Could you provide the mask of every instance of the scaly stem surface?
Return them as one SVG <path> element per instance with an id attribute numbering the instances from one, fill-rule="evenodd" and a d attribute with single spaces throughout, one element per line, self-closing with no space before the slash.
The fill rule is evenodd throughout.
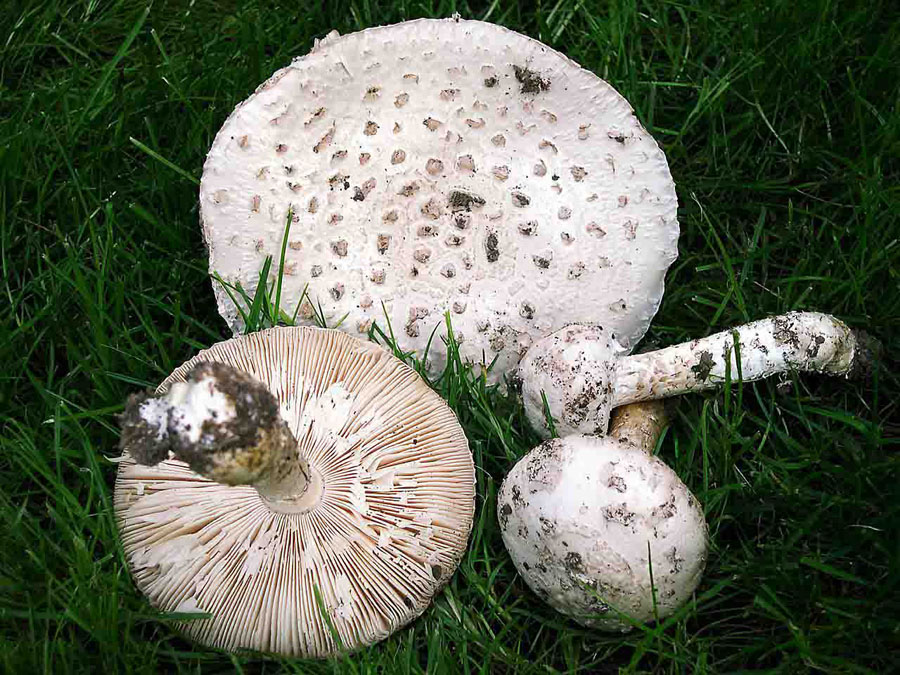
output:
<path id="1" fill-rule="evenodd" d="M 715 388 L 726 381 L 726 368 L 730 368 L 730 378 L 734 381 L 753 381 L 793 370 L 848 376 L 857 370 L 867 368 L 868 352 L 864 340 L 841 321 L 830 315 L 811 312 L 794 312 L 761 320 L 704 338 L 647 353 L 623 357 L 617 363 L 614 406 Z"/>

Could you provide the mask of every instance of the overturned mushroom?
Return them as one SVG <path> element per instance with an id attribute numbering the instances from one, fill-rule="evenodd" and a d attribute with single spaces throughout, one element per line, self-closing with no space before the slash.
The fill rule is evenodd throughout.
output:
<path id="1" fill-rule="evenodd" d="M 477 21 L 424 19 L 323 39 L 312 52 L 274 74 L 231 114 L 218 133 L 205 162 L 199 194 L 203 231 L 210 253 L 210 270 L 226 281 L 253 290 L 266 255 L 279 259 L 288 213 L 293 213 L 290 240 L 302 245 L 287 249 L 285 264 L 304 270 L 320 264 L 318 276 L 295 274 L 282 278 L 281 304 L 290 315 L 306 294 L 330 322 L 343 317 L 346 329 L 391 321 L 400 349 L 423 353 L 430 343 L 429 366 L 439 372 L 447 355 L 442 340 L 445 313 L 452 312 L 454 329 L 465 335 L 460 356 L 477 364 L 495 363 L 488 377 L 495 383 L 513 369 L 529 344 L 573 322 L 599 322 L 629 348 L 641 339 L 662 298 L 664 273 L 677 254 L 677 199 L 664 154 L 622 97 L 610 85 L 544 44 L 501 27 Z M 236 332 L 242 329 L 241 309 L 223 285 L 214 284 L 219 310 Z M 338 151 L 358 152 L 359 162 L 333 163 Z M 289 185 L 279 171 L 261 169 L 274 164 L 293 166 Z M 405 331 L 411 312 L 423 307 L 430 310 Z M 343 294 L 329 292 L 337 280 L 343 284 Z"/>
<path id="2" fill-rule="evenodd" d="M 612 631 L 628 631 L 634 624 L 667 617 L 690 598 L 699 583 L 707 559 L 707 527 L 699 503 L 672 470 L 651 454 L 664 424 L 663 405 L 657 402 L 628 405 L 616 411 L 608 437 L 571 435 L 546 441 L 522 458 L 507 475 L 498 495 L 498 512 L 503 540 L 517 569 L 531 588 L 552 607 L 585 625 Z"/>
<path id="3" fill-rule="evenodd" d="M 520 364 L 525 409 L 532 426 L 545 435 L 549 435 L 545 414 L 549 412 L 559 433 L 605 433 L 612 408 L 626 404 L 719 387 L 729 376 L 734 380 L 753 381 L 792 370 L 847 376 L 870 366 L 872 340 L 830 315 L 811 312 L 791 312 L 786 314 L 757 321 L 701 339 L 643 354 L 627 355 L 610 331 L 599 326 L 571 325 L 535 343 L 529 350 Z"/>
<path id="4" fill-rule="evenodd" d="M 298 656 L 319 657 L 381 640 L 419 615 L 456 569 L 465 547 L 474 511 L 474 468 L 465 437 L 451 410 L 416 373 L 381 348 L 335 331 L 306 328 L 279 328 L 213 345 L 175 371 L 160 387 L 157 395 L 132 397 L 123 419 L 123 457 L 116 482 L 115 509 L 129 566 L 137 585 L 161 611 L 210 615 L 176 625 L 201 643 L 230 650 L 245 648 Z"/>

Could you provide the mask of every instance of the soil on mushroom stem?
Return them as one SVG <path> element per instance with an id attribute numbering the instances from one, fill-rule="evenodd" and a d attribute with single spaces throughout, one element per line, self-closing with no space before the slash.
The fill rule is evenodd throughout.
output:
<path id="1" fill-rule="evenodd" d="M 110 502 L 117 415 L 127 394 L 157 382 L 197 350 L 228 336 L 214 305 L 196 217 L 197 179 L 212 134 L 230 110 L 264 78 L 334 27 L 344 33 L 408 16 L 402 5 L 311 3 L 285 10 L 250 0 L 234 10 L 203 2 L 185 10 L 125 3 L 72 5 L 52 0 L 6 17 L 0 123 L 0 248 L 4 302 L 0 304 L 0 455 L 5 463 L 0 473 L 2 669 L 11 672 L 182 672 L 274 669 L 245 654 L 231 656 L 199 648 L 170 631 L 171 619 L 153 616 L 123 567 Z M 564 620 L 521 584 L 502 546 L 494 499 L 502 475 L 539 440 L 527 431 L 520 408 L 456 369 L 435 385 L 460 414 L 478 464 L 479 491 L 473 540 L 457 576 L 421 619 L 380 646 L 324 665 L 284 663 L 285 670 L 350 672 L 364 662 L 374 670 L 459 671 L 460 665 L 529 674 L 556 670 L 702 672 L 760 669 L 890 672 L 896 669 L 894 637 L 900 614 L 892 578 L 900 532 L 900 455 L 896 452 L 898 379 L 882 369 L 874 387 L 809 377 L 734 387 L 728 393 L 683 398 L 659 452 L 703 503 L 712 536 L 711 557 L 695 604 L 663 631 L 606 636 Z M 893 4 L 882 2 L 733 2 L 725 14 L 698 0 L 687 0 L 676 13 L 670 3 L 559 2 L 526 12 L 510 0 L 499 0 L 488 17 L 549 41 L 617 86 L 665 146 L 682 198 L 680 254 L 648 342 L 657 348 L 789 309 L 827 310 L 883 339 L 887 354 L 900 353 L 897 325 L 900 218 L 896 156 L 895 104 L 900 43 Z"/>

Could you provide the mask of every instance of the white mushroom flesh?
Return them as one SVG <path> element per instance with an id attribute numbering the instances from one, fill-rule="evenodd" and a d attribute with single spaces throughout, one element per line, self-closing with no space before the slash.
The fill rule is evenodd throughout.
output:
<path id="1" fill-rule="evenodd" d="M 567 324 L 587 321 L 601 324 L 628 347 L 643 335 L 661 300 L 665 270 L 677 255 L 676 193 L 663 152 L 638 121 L 628 103 L 607 83 L 543 44 L 503 28 L 475 21 L 419 20 L 324 40 L 313 52 L 276 73 L 232 113 L 216 137 L 204 167 L 200 193 L 203 230 L 210 252 L 210 271 L 254 294 L 265 256 L 273 256 L 273 275 L 283 271 L 282 304 L 302 322 L 311 323 L 319 304 L 330 323 L 346 315 L 342 328 L 366 332 L 374 321 L 390 324 L 401 348 L 423 353 L 430 340 L 430 367 L 439 370 L 446 359 L 444 342 L 432 338 L 433 329 L 444 332 L 444 315 L 449 311 L 463 358 L 478 363 L 496 361 L 492 382 L 517 364 L 528 344 Z M 219 283 L 214 283 L 219 309 L 236 332 L 243 328 L 237 308 Z M 292 214 L 283 268 L 278 269 L 288 214 Z"/>
<path id="2" fill-rule="evenodd" d="M 194 473 L 182 462 L 172 458 L 152 467 L 137 465 L 127 456 L 119 465 L 114 504 L 130 569 L 139 587 L 161 611 L 208 612 L 212 617 L 180 623 L 180 630 L 204 644 L 231 650 L 245 648 L 297 656 L 321 657 L 338 651 L 329 622 L 345 648 L 352 649 L 382 639 L 420 614 L 454 571 L 464 551 L 474 512 L 474 468 L 466 439 L 452 411 L 413 371 L 379 347 L 337 332 L 306 328 L 279 328 L 217 344 L 177 369 L 160 388 L 175 387 L 198 361 L 210 360 L 225 362 L 264 382 L 281 403 L 281 411 L 313 473 L 314 499 L 286 507 L 248 486 L 224 486 Z"/>
<path id="3" fill-rule="evenodd" d="M 183 435 L 189 441 L 195 443 L 200 440 L 203 424 L 208 421 L 219 423 L 232 419 L 235 414 L 234 407 L 226 396 L 216 388 L 216 381 L 211 378 L 205 378 L 198 382 L 176 382 L 169 388 L 165 401 L 170 407 L 168 422 L 173 432 Z M 157 399 L 149 399 L 142 404 L 141 413 L 145 420 L 159 422 L 161 400 Z"/>

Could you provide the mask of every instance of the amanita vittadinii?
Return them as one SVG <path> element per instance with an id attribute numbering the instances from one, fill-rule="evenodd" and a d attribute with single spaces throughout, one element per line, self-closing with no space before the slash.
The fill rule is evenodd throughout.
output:
<path id="1" fill-rule="evenodd" d="M 199 196 L 203 231 L 210 254 L 210 269 L 228 284 L 255 292 L 266 255 L 275 261 L 271 275 L 281 274 L 281 306 L 303 323 L 314 323 L 319 308 L 329 324 L 341 320 L 341 329 L 365 334 L 376 320 L 386 332 L 389 321 L 400 349 L 428 355 L 432 372 L 440 372 L 446 359 L 445 314 L 449 314 L 462 359 L 492 365 L 489 381 L 502 381 L 533 342 L 566 325 L 584 321 L 600 323 L 628 348 L 641 340 L 662 297 L 664 272 L 677 255 L 677 198 L 665 156 L 624 99 L 606 82 L 540 42 L 496 25 L 476 21 L 424 19 L 323 39 L 312 52 L 275 73 L 232 113 L 218 132 L 204 165 Z M 243 298 L 216 281 L 214 285 L 220 311 L 237 333 L 242 329 Z"/>
<path id="2" fill-rule="evenodd" d="M 664 425 L 663 404 L 655 402 L 629 405 L 616 410 L 609 436 L 571 435 L 546 441 L 517 463 L 503 481 L 498 497 L 498 513 L 504 542 L 515 565 L 530 587 L 554 608 L 584 624 L 607 630 L 628 630 L 636 623 L 667 616 L 690 598 L 700 580 L 707 556 L 707 529 L 700 505 L 674 472 L 651 453 Z"/>
<path id="3" fill-rule="evenodd" d="M 606 433 L 612 408 L 625 404 L 711 389 L 724 384 L 727 375 L 733 380 L 752 381 L 793 370 L 847 376 L 870 365 L 869 341 L 832 316 L 813 312 L 793 312 L 761 320 L 686 343 L 642 354 L 628 355 L 609 331 L 598 325 L 575 325 L 564 328 L 535 343 L 521 362 L 519 370 L 526 413 L 534 428 L 549 437 L 546 415 L 548 407 L 558 433 Z"/>
<path id="4" fill-rule="evenodd" d="M 488 23 L 452 19 L 414 21 L 323 39 L 310 53 L 277 72 L 231 113 L 217 135 L 204 166 L 199 197 L 203 231 L 210 253 L 210 271 L 230 285 L 258 293 L 259 273 L 267 256 L 278 262 L 270 273 L 281 276 L 281 306 L 301 322 L 341 319 L 340 328 L 365 334 L 375 321 L 391 325 L 399 348 L 422 355 L 427 347 L 432 373 L 446 363 L 445 314 L 449 314 L 462 359 L 492 365 L 487 378 L 496 383 L 519 367 L 528 417 L 546 435 L 544 396 L 559 432 L 605 433 L 611 409 L 624 403 L 708 388 L 722 382 L 729 362 L 733 379 L 751 380 L 792 368 L 844 374 L 859 364 L 860 342 L 843 323 L 821 314 L 790 314 L 660 352 L 627 356 L 645 333 L 662 299 L 664 274 L 677 255 L 677 195 L 664 153 L 637 119 L 628 103 L 607 83 L 540 42 Z M 215 281 L 219 311 L 237 333 L 242 329 L 242 297 Z M 508 546 L 517 534 L 506 531 Z"/>
<path id="5" fill-rule="evenodd" d="M 137 585 L 161 611 L 212 615 L 177 624 L 182 631 L 203 644 L 231 650 L 244 648 L 296 656 L 319 657 L 379 641 L 418 616 L 452 575 L 464 551 L 474 513 L 474 465 L 463 433 L 451 409 L 416 373 L 382 348 L 336 331 L 307 328 L 278 328 L 214 345 L 180 367 L 160 387 L 156 395 L 133 396 L 124 413 L 121 446 L 125 453 L 116 482 L 115 509 L 128 563 Z"/>

